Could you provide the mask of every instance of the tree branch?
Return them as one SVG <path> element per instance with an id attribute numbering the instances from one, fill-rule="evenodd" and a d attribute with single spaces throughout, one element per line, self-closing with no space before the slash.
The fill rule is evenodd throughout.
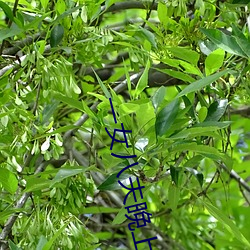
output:
<path id="1" fill-rule="evenodd" d="M 122 2 L 116 3 L 111 6 L 107 9 L 106 10 L 104 5 L 102 8 L 103 13 L 114 12 L 123 11 L 127 9 L 148 9 L 149 6 L 151 6 L 151 10 L 157 10 L 158 3 L 157 5 L 157 3 L 147 2 L 143 3 L 138 1 L 139 2 L 133 1 L 130 1 L 126 2 Z"/>
<path id="2" fill-rule="evenodd" d="M 44 37 L 45 36 L 45 32 L 40 32 L 38 33 L 37 33 L 32 36 L 28 36 L 24 39 L 13 44 L 13 47 L 7 48 L 3 50 L 3 55 L 15 55 L 18 51 L 22 49 L 26 46 L 30 45 L 35 41 L 39 40 L 39 39 Z"/>
<path id="3" fill-rule="evenodd" d="M 25 55 L 21 57 L 20 56 L 19 60 L 15 60 L 13 63 L 6 66 L 0 70 L 0 77 L 2 76 L 8 71 L 12 69 L 18 69 L 21 65 L 20 66 L 20 61 L 23 62 L 27 56 L 28 55 Z M 45 51 L 43 52 L 49 52 L 51 48 L 50 45 L 46 45 L 45 47 Z"/>
<path id="4" fill-rule="evenodd" d="M 230 170 L 222 163 L 218 165 L 229 174 L 232 179 L 236 180 L 239 184 L 241 186 L 247 191 L 250 192 L 250 186 L 237 174 L 234 170 Z"/>

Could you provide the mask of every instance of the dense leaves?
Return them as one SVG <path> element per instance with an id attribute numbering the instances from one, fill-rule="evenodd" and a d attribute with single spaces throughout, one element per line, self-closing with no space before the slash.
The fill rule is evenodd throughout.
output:
<path id="1" fill-rule="evenodd" d="M 116 0 L 84 1 L 71 0 L 49 1 L 0 1 L 0 133 L 0 249 L 35 249 L 39 250 L 58 249 L 81 249 L 90 250 L 135 249 L 132 234 L 138 242 L 137 249 L 150 249 L 146 239 L 158 236 L 151 243 L 153 249 L 197 249 L 244 250 L 250 248 L 250 217 L 249 153 L 250 141 L 249 130 L 250 124 L 249 47 L 249 18 L 248 1 L 241 0 L 225 1 L 182 0 L 170 1 L 120 1 Z M 136 215 L 128 214 L 129 207 L 139 203 L 141 207 L 146 204 L 148 220 L 133 224 Z M 142 191 L 135 191 L 136 201 L 132 193 L 123 187 L 137 187 L 139 181 Z"/>

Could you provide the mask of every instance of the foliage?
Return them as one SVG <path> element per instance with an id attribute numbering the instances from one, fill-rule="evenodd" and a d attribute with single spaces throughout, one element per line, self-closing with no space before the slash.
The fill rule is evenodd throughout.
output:
<path id="1" fill-rule="evenodd" d="M 130 176 L 134 182 L 137 176 L 144 187 L 143 194 L 148 206 L 148 212 L 152 214 L 151 223 L 134 231 L 137 241 L 156 236 L 157 240 L 152 241 L 152 249 L 250 249 L 249 215 L 250 193 L 249 181 L 250 171 L 248 167 L 250 142 L 249 135 L 250 118 L 249 95 L 249 50 L 250 46 L 248 1 L 183 0 L 159 1 L 78 0 L 39 1 L 31 0 L 0 1 L 0 87 L 0 130 L 1 134 L 0 151 L 0 243 L 1 249 L 135 249 L 122 201 L 127 193 L 118 183 L 117 174 L 123 168 L 137 161 L 138 165 L 128 169 L 119 179 L 125 183 Z M 111 140 L 106 132 L 119 128 L 121 123 L 133 133 L 128 134 L 128 149 L 124 144 L 114 143 L 112 152 L 123 155 L 136 155 L 136 160 L 111 156 Z M 108 98 L 111 98 L 117 119 L 115 123 Z M 145 244 L 138 244 L 138 250 L 149 246 Z M 134 204 L 131 196 L 126 205 Z"/>

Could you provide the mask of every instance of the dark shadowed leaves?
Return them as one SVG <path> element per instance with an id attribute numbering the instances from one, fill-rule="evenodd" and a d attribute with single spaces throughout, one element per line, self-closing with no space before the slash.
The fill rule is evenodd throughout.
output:
<path id="1" fill-rule="evenodd" d="M 64 29 L 62 25 L 60 24 L 57 25 L 52 29 L 50 39 L 50 43 L 51 47 L 56 47 L 61 41 L 63 37 L 64 33 Z"/>
<path id="2" fill-rule="evenodd" d="M 155 126 L 156 136 L 161 136 L 165 134 L 174 122 L 178 113 L 179 107 L 179 103 L 178 99 L 173 100 L 173 101 L 160 111 L 156 118 Z"/>
<path id="3" fill-rule="evenodd" d="M 177 187 L 178 185 L 179 173 L 181 170 L 180 168 L 176 168 L 172 166 L 170 168 L 170 173 L 172 181 L 174 182 Z"/>
<path id="4" fill-rule="evenodd" d="M 228 100 L 226 99 L 221 99 L 223 100 L 216 101 L 210 105 L 209 109 L 208 107 L 208 112 L 207 116 L 205 120 L 205 122 L 210 121 L 220 121 L 218 120 L 222 117 L 226 110 L 228 104 Z"/>
<path id="5" fill-rule="evenodd" d="M 245 5 L 249 4 L 250 1 L 248 0 L 233 0 L 232 3 L 233 4 L 241 4 Z"/>

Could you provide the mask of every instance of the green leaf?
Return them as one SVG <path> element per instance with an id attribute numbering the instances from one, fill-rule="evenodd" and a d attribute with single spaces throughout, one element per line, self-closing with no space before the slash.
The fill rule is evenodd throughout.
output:
<path id="1" fill-rule="evenodd" d="M 42 0 L 40 1 L 43 8 L 46 9 L 49 2 L 49 0 Z"/>
<path id="2" fill-rule="evenodd" d="M 95 77 L 96 75 L 97 80 L 101 87 L 107 99 L 108 97 L 108 99 L 111 98 L 111 95 L 106 87 L 103 83 L 102 81 L 96 73 L 94 70 Z"/>
<path id="3" fill-rule="evenodd" d="M 36 249 L 37 250 L 43 250 L 43 248 L 46 244 L 48 242 L 45 236 L 43 235 L 41 235 L 37 246 Z"/>
<path id="4" fill-rule="evenodd" d="M 232 23 L 232 35 L 235 37 L 241 38 L 242 40 L 246 40 L 248 42 L 247 38 L 246 37 L 242 32 L 236 25 L 237 24 Z"/>
<path id="5" fill-rule="evenodd" d="M 34 29 L 34 28 L 36 29 L 47 16 L 48 18 L 51 14 L 51 11 L 47 12 L 44 15 L 40 16 L 35 16 L 35 18 L 32 16 L 28 15 L 32 21 L 25 26 L 24 29 L 26 31 L 31 30 L 29 29 Z M 27 18 L 27 13 L 25 15 Z"/>
<path id="6" fill-rule="evenodd" d="M 123 181 L 121 180 L 125 180 L 125 182 L 130 177 L 131 177 L 133 182 L 135 179 L 135 177 L 125 173 L 126 174 L 121 174 L 119 178 L 117 178 L 117 173 L 113 173 L 115 174 L 111 174 L 103 183 L 98 186 L 98 189 L 102 191 L 109 190 L 117 190 L 122 188 L 118 182 L 119 179 L 123 184 Z"/>
<path id="7" fill-rule="evenodd" d="M 221 31 L 216 29 L 208 29 L 200 28 L 201 32 L 202 32 L 213 42 L 220 48 L 232 54 L 238 55 L 242 57 L 246 57 L 246 55 L 237 42 L 236 38 L 232 36 L 229 36 L 225 34 Z"/>
<path id="8" fill-rule="evenodd" d="M 64 27 L 60 24 L 59 24 L 55 26 L 54 27 L 51 32 L 50 41 L 50 43 L 51 47 L 55 47 L 60 43 L 63 38 L 64 32 Z"/>
<path id="9" fill-rule="evenodd" d="M 224 70 L 220 72 L 219 72 L 196 81 L 192 83 L 182 90 L 177 96 L 177 98 L 187 94 L 193 92 L 197 91 L 203 88 L 217 80 L 224 75 L 232 71 L 228 70 Z"/>
<path id="10" fill-rule="evenodd" d="M 94 96 L 104 102 L 108 100 L 105 96 L 98 94 L 97 94 L 93 92 L 87 92 L 88 94 Z"/>
<path id="11" fill-rule="evenodd" d="M 12 21 L 14 21 L 14 17 L 13 13 L 11 9 L 7 4 L 2 1 L 0 1 L 0 8 L 2 8 L 6 16 Z"/>
<path id="12" fill-rule="evenodd" d="M 65 229 L 68 225 L 70 223 L 68 222 L 63 222 L 65 223 L 60 229 L 55 232 L 53 236 L 45 245 L 42 250 L 47 250 L 51 249 L 52 246 L 54 242 Z"/>
<path id="13" fill-rule="evenodd" d="M 14 36 L 16 36 L 23 32 L 24 30 L 19 28 L 18 26 L 14 25 L 10 28 L 5 29 L 1 29 L 0 32 L 0 41 L 2 41 L 7 38 Z"/>
<path id="14" fill-rule="evenodd" d="M 202 173 L 193 168 L 186 167 L 185 169 L 193 175 L 195 176 L 199 183 L 201 187 L 202 187 L 204 179 L 204 177 Z"/>
<path id="15" fill-rule="evenodd" d="M 200 122 L 203 122 L 205 119 L 207 115 L 208 109 L 207 108 L 203 106 L 203 108 L 202 106 L 198 112 L 198 117 Z"/>
<path id="16" fill-rule="evenodd" d="M 195 81 L 195 79 L 187 74 L 182 72 L 171 69 L 162 69 L 156 68 L 156 70 L 166 74 L 173 77 L 181 80 L 184 81 L 191 83 L 191 82 Z"/>
<path id="17" fill-rule="evenodd" d="M 120 210 L 120 208 L 107 207 L 99 206 L 92 206 L 90 207 L 83 207 L 80 212 L 83 214 L 95 214 L 112 213 L 118 213 Z"/>
<path id="18" fill-rule="evenodd" d="M 140 109 L 140 105 L 138 104 L 133 103 L 129 102 L 131 103 L 123 103 L 120 105 L 119 106 L 120 114 L 124 114 L 125 115 L 133 113 Z"/>
<path id="19" fill-rule="evenodd" d="M 170 208 L 174 211 L 177 209 L 178 201 L 179 203 L 180 193 L 180 189 L 172 182 L 171 181 L 168 191 L 168 203 Z"/>
<path id="20" fill-rule="evenodd" d="M 187 96 L 182 96 L 183 102 L 184 100 L 185 108 L 189 109 L 188 110 L 187 113 L 188 113 L 190 117 L 194 120 L 196 120 L 196 116 L 194 110 L 194 108 L 191 102 Z M 180 94 L 181 90 L 179 86 L 176 86 L 177 89 Z"/>
<path id="21" fill-rule="evenodd" d="M 178 47 L 167 48 L 169 49 L 168 50 L 176 57 L 191 63 L 192 65 L 196 66 L 199 60 L 200 54 L 197 52 L 189 49 Z"/>
<path id="22" fill-rule="evenodd" d="M 18 187 L 18 181 L 16 177 L 12 172 L 7 169 L 3 168 L 0 168 L 0 182 L 4 188 L 5 189 L 12 194 L 14 194 L 16 191 Z"/>
<path id="23" fill-rule="evenodd" d="M 60 128 L 53 130 L 53 132 L 45 133 L 41 135 L 36 136 L 32 138 L 32 141 L 36 141 L 35 140 L 50 136 L 51 135 L 59 134 L 65 132 L 67 132 L 69 130 L 79 128 L 79 126 L 71 125 L 66 125 L 68 126 L 64 126 Z"/>
<path id="24" fill-rule="evenodd" d="M 79 101 L 75 99 L 71 98 L 67 96 L 65 96 L 57 92 L 54 92 L 53 95 L 54 98 L 66 104 L 67 104 L 72 107 L 83 112 L 85 112 L 85 109 L 83 107 L 82 102 Z"/>
<path id="25" fill-rule="evenodd" d="M 44 108 L 42 114 L 42 124 L 46 124 L 50 119 L 53 115 L 56 109 L 58 108 L 59 102 L 55 100 L 52 100 L 51 103 L 47 104 L 44 105 Z"/>
<path id="26" fill-rule="evenodd" d="M 170 172 L 171 178 L 175 185 L 178 186 L 179 174 L 179 172 L 182 170 L 179 168 L 175 168 L 177 167 L 170 166 Z"/>
<path id="27" fill-rule="evenodd" d="M 64 167 L 60 169 L 54 178 L 51 183 L 51 186 L 55 184 L 56 183 L 60 182 L 65 179 L 71 176 L 73 176 L 86 171 L 86 168 L 77 166 L 76 167 L 64 165 Z"/>
<path id="28" fill-rule="evenodd" d="M 174 99 L 173 101 L 160 111 L 156 118 L 155 126 L 156 136 L 161 136 L 165 134 L 169 129 L 174 122 L 178 113 L 179 107 L 179 103 L 178 99 Z"/>
<path id="29" fill-rule="evenodd" d="M 182 144 L 177 144 L 172 147 L 170 152 L 174 153 L 175 152 L 179 152 L 185 150 L 196 152 L 215 161 L 222 161 L 230 168 L 232 164 L 230 161 L 231 158 L 229 157 L 225 154 L 221 153 L 215 148 L 210 146 L 204 145 L 197 145 L 197 144 L 193 142 L 191 143 L 187 143 L 187 145 L 185 148 L 180 145 Z M 186 144 L 184 143 L 183 145 L 185 146 Z"/>
<path id="30" fill-rule="evenodd" d="M 184 165 L 184 168 L 188 167 L 189 168 L 197 167 L 204 158 L 202 155 L 196 155 L 186 161 Z"/>
<path id="31" fill-rule="evenodd" d="M 162 86 L 161 87 L 157 89 L 157 90 L 154 94 L 151 99 L 153 106 L 156 112 L 158 108 L 163 101 L 166 94 L 166 87 Z"/>
<path id="32" fill-rule="evenodd" d="M 142 38 L 142 40 L 146 41 L 145 40 L 149 41 L 152 47 L 154 48 L 158 47 L 157 46 L 155 39 L 155 35 L 151 32 L 149 30 L 145 29 L 140 26 L 139 27 L 139 31 L 136 32 L 137 36 L 139 34 Z"/>
<path id="33" fill-rule="evenodd" d="M 203 41 L 200 40 L 199 43 L 198 41 L 200 49 L 203 54 L 208 55 L 213 51 L 217 49 L 218 47 L 218 46 L 208 39 L 207 39 Z"/>
<path id="34" fill-rule="evenodd" d="M 249 52 L 250 48 L 250 43 L 244 36 L 244 39 L 243 39 L 239 37 L 235 37 L 236 40 L 238 44 L 245 54 L 249 57 L 250 57 L 250 50 Z"/>
<path id="35" fill-rule="evenodd" d="M 183 67 L 184 68 L 184 72 L 187 73 L 200 76 L 201 77 L 203 77 L 203 75 L 200 70 L 197 66 L 193 66 L 193 65 L 187 62 L 179 60 L 179 65 Z"/>
<path id="36" fill-rule="evenodd" d="M 148 73 L 150 66 L 150 61 L 148 60 L 146 64 L 146 66 L 143 73 L 142 74 L 136 86 L 136 88 L 134 94 L 134 98 L 137 98 L 143 90 L 147 87 L 148 83 Z"/>
<path id="37" fill-rule="evenodd" d="M 161 23 L 166 24 L 167 24 L 168 18 L 167 14 L 168 12 L 166 4 L 162 2 L 159 2 L 158 4 L 157 11 L 158 17 Z"/>
<path id="38" fill-rule="evenodd" d="M 75 12 L 79 10 L 79 9 L 83 7 L 83 5 L 81 4 L 68 10 L 63 13 L 57 17 L 55 21 L 54 20 L 53 25 L 54 23 L 58 23 L 59 21 L 63 19 L 69 15 L 70 15 Z"/>
<path id="39" fill-rule="evenodd" d="M 232 124 L 232 122 L 230 121 L 216 122 L 218 121 L 203 121 L 205 122 L 198 123 L 192 126 L 195 127 L 218 127 L 215 129 L 220 129 L 225 128 Z"/>
<path id="40" fill-rule="evenodd" d="M 51 180 L 46 179 L 41 177 L 33 176 L 29 177 L 26 177 L 26 187 L 24 191 L 25 192 L 38 191 L 43 190 L 49 188 L 51 184 Z"/>
<path id="41" fill-rule="evenodd" d="M 224 114 L 226 110 L 228 104 L 228 100 L 226 99 L 221 99 L 223 100 L 216 101 L 209 106 L 208 111 L 207 118 L 206 116 L 205 122 L 210 121 L 219 121 L 220 119 Z"/>
<path id="42" fill-rule="evenodd" d="M 250 248 L 250 243 L 240 231 L 233 221 L 228 218 L 223 212 L 211 204 L 200 199 L 205 206 L 209 213 L 214 217 L 220 222 L 221 222 L 226 229 L 234 236 L 239 240 L 246 246 L 249 248 Z"/>
<path id="43" fill-rule="evenodd" d="M 131 96 L 132 96 L 131 93 L 131 82 L 128 68 L 127 67 L 125 61 L 123 61 L 124 70 L 127 82 L 128 90 L 128 91 L 130 95 Z"/>
<path id="44" fill-rule="evenodd" d="M 195 137 L 204 135 L 205 136 L 208 132 L 217 130 L 220 127 L 193 127 L 186 129 L 170 137 L 170 139 L 188 139 L 193 138 Z"/>
<path id="45" fill-rule="evenodd" d="M 10 240 L 8 241 L 10 249 L 11 250 L 23 250 L 20 248 L 16 245 Z"/>
<path id="46" fill-rule="evenodd" d="M 22 212 L 24 211 L 23 207 L 22 209 L 18 208 L 20 209 L 15 209 L 7 207 L 5 211 L 0 212 L 0 223 L 4 223 L 6 219 L 8 219 L 9 216 L 15 213 Z"/>
<path id="47" fill-rule="evenodd" d="M 220 49 L 218 49 L 209 54 L 205 61 L 205 72 L 207 76 L 212 74 L 218 70 L 219 70 L 222 65 L 223 65 L 225 53 L 224 50 Z"/>

